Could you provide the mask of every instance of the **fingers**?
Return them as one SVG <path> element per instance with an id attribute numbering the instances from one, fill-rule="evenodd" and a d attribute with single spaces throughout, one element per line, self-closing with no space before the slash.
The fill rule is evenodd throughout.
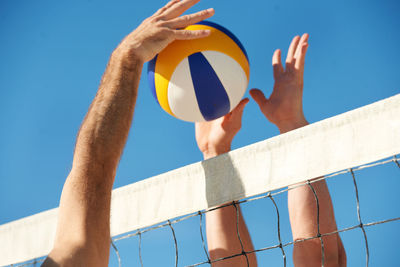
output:
<path id="1" fill-rule="evenodd" d="M 289 47 L 289 48 L 286 60 L 286 66 L 289 67 L 294 65 L 295 55 L 296 50 L 300 40 L 300 38 L 299 36 L 295 36 L 292 41 Z"/>
<path id="2" fill-rule="evenodd" d="M 171 4 L 161 15 L 162 15 L 164 20 L 169 20 L 177 17 L 181 15 L 187 10 L 193 6 L 201 0 L 187 0 L 177 1 L 173 0 L 174 3 Z M 169 5 L 169 4 L 170 3 L 166 4 Z"/>
<path id="3" fill-rule="evenodd" d="M 301 39 L 297 48 L 296 55 L 295 69 L 302 71 L 304 70 L 305 58 L 308 46 L 308 41 L 309 35 L 304 33 Z"/>
<path id="4" fill-rule="evenodd" d="M 286 69 L 290 71 L 294 69 L 298 70 L 302 70 L 304 69 L 305 57 L 308 45 L 308 41 L 309 35 L 306 33 L 301 36 L 295 36 L 292 41 L 289 48 L 288 53 L 286 60 Z"/>
<path id="5" fill-rule="evenodd" d="M 163 7 L 158 10 L 154 15 L 155 16 L 161 15 L 166 11 L 172 7 L 174 5 L 179 2 L 181 1 L 179 0 L 172 0 L 170 1 Z"/>
<path id="6" fill-rule="evenodd" d="M 180 17 L 186 10 L 200 1 L 201 0 L 172 0 L 160 9 L 152 16 L 144 20 L 129 36 L 129 38 L 124 38 L 124 43 L 134 42 L 136 45 L 129 45 L 126 47 L 131 47 L 131 53 L 136 55 L 141 61 L 146 62 L 153 58 L 158 53 L 159 53 L 172 42 L 176 40 L 190 40 L 209 36 L 211 32 L 205 29 L 203 30 L 192 31 L 181 29 L 208 18 L 214 15 L 214 9 L 208 9 L 192 14 Z"/>
<path id="7" fill-rule="evenodd" d="M 276 80 L 284 71 L 284 69 L 281 60 L 281 51 L 282 50 L 278 49 L 274 52 L 272 59 L 273 71 L 274 79 Z"/>
<path id="8" fill-rule="evenodd" d="M 200 0 L 172 0 L 163 8 L 159 10 L 156 14 L 159 14 L 165 22 L 163 26 L 173 30 L 174 35 L 174 39 L 179 40 L 188 40 L 206 37 L 210 34 L 210 30 L 200 30 L 196 31 L 184 30 L 176 30 L 196 23 L 211 17 L 215 12 L 213 8 L 205 10 L 192 14 L 179 17 L 186 10 L 196 4 Z"/>
<path id="9" fill-rule="evenodd" d="M 183 28 L 187 26 L 191 25 L 206 19 L 209 18 L 214 15 L 215 11 L 211 7 L 210 9 L 204 10 L 193 14 L 187 15 L 173 19 L 167 22 L 166 26 L 173 29 Z"/>
<path id="10" fill-rule="evenodd" d="M 202 38 L 206 37 L 210 35 L 210 30 L 198 30 L 194 31 L 188 30 L 173 30 L 175 39 L 178 40 L 188 40 Z"/>
<path id="11" fill-rule="evenodd" d="M 300 39 L 298 44 L 296 50 L 294 57 L 296 59 L 298 58 L 301 52 L 301 48 L 303 45 L 303 44 L 307 43 L 309 35 L 306 33 L 304 33 L 301 37 L 301 39 Z"/>

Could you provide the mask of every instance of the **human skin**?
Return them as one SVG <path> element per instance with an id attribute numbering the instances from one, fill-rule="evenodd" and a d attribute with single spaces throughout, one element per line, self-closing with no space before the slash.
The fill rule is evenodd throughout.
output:
<path id="1" fill-rule="evenodd" d="M 131 125 L 137 94 L 141 71 L 145 62 L 150 60 L 170 43 L 175 40 L 185 40 L 205 37 L 209 35 L 209 31 L 188 31 L 181 28 L 211 17 L 214 13 L 213 9 L 204 10 L 193 14 L 182 16 L 185 11 L 200 1 L 198 0 L 172 0 L 150 17 L 143 21 L 141 25 L 128 35 L 124 39 L 114 51 L 111 56 L 97 93 L 82 124 L 77 138 L 73 161 L 72 168 L 67 178 L 61 195 L 56 236 L 53 248 L 42 266 L 108 266 L 110 239 L 110 212 L 111 192 L 117 168 Z"/>
<path id="2" fill-rule="evenodd" d="M 303 95 L 303 79 L 305 59 L 308 46 L 308 33 L 301 36 L 294 37 L 288 51 L 285 68 L 282 66 L 280 49 L 274 52 L 272 61 L 275 84 L 271 96 L 267 99 L 261 90 L 255 88 L 250 91 L 252 98 L 256 101 L 265 117 L 279 128 L 281 134 L 308 125 L 304 115 L 302 99 Z M 319 238 L 306 241 L 301 240 L 317 236 L 318 232 L 317 213 L 317 207 L 314 194 L 310 186 L 304 185 L 288 191 L 288 206 L 293 237 L 294 241 L 302 241 L 294 243 L 293 258 L 294 266 L 321 266 L 322 262 L 321 243 Z M 230 151 L 233 138 L 241 128 L 241 121 L 244 107 L 248 100 L 244 99 L 235 110 L 224 117 L 210 122 L 196 123 L 196 139 L 200 150 L 203 154 L 205 160 Z M 228 206 L 206 213 L 208 249 L 212 260 L 238 254 L 242 252 L 236 229 L 237 216 L 236 209 L 232 206 Z M 321 234 L 333 232 L 337 230 L 334 214 L 333 207 L 326 182 L 322 180 L 311 184 L 318 198 L 320 214 L 319 223 Z M 346 254 L 341 240 L 338 234 L 333 234 L 322 238 L 324 245 L 324 266 L 346 266 Z M 257 261 L 254 253 L 247 254 L 248 258 L 241 256 L 213 263 L 213 266 L 247 266 L 247 259 L 250 266 L 257 266 Z M 245 251 L 253 251 L 253 245 L 241 212 L 239 207 L 239 232 Z"/>
<path id="3" fill-rule="evenodd" d="M 309 124 L 304 116 L 302 99 L 303 93 L 303 79 L 305 59 L 308 46 L 308 34 L 294 37 L 289 48 L 284 69 L 281 60 L 281 52 L 279 49 L 274 52 L 272 62 L 275 82 L 272 94 L 269 98 L 265 97 L 261 90 L 257 89 L 251 89 L 250 94 L 259 106 L 261 111 L 269 121 L 276 125 L 279 129 L 281 134 Z M 318 229 L 317 206 L 314 193 L 308 184 L 300 183 L 304 185 L 288 190 L 288 206 L 293 238 L 294 242 L 319 235 L 318 234 Z M 319 202 L 319 225 L 321 234 L 333 232 L 337 230 L 332 202 L 325 179 L 317 182 L 311 183 Z M 322 252 L 320 238 L 316 238 L 307 241 L 297 242 L 294 244 L 293 255 L 293 259 L 295 267 L 308 266 L 306 267 L 321 266 L 322 262 Z M 324 266 L 346 266 L 346 255 L 344 247 L 338 234 L 333 234 L 328 236 L 322 237 L 324 249 Z"/>
<path id="4" fill-rule="evenodd" d="M 242 247 L 240 242 L 241 239 L 244 251 L 253 251 L 254 249 L 252 242 L 239 205 L 235 206 L 230 205 L 206 212 L 206 229 L 208 249 L 210 254 L 210 258 L 212 261 L 217 259 L 242 253 Z M 223 117 L 209 122 L 196 123 L 195 128 L 197 144 L 205 160 L 225 153 L 231 151 L 231 143 L 234 137 L 240 129 L 243 111 L 249 101 L 247 98 L 242 100 L 234 110 Z M 243 255 L 215 262 L 211 265 L 214 267 L 242 266 L 257 266 L 257 262 L 255 253 L 248 253 L 247 257 Z M 240 240 L 237 233 L 237 225 L 239 230 Z M 239 214 L 239 221 L 236 219 Z"/>

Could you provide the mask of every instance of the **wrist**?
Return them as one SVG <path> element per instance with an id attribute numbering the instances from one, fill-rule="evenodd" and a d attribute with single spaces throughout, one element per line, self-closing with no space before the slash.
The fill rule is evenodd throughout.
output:
<path id="1" fill-rule="evenodd" d="M 217 156 L 228 152 L 231 150 L 230 146 L 225 147 L 213 148 L 202 151 L 204 160 L 206 160 Z"/>
<path id="2" fill-rule="evenodd" d="M 111 58 L 113 60 L 115 60 L 121 63 L 125 67 L 129 69 L 136 69 L 137 66 L 143 66 L 145 62 L 143 62 L 145 61 L 130 49 L 121 43 L 113 52 Z"/>
<path id="3" fill-rule="evenodd" d="M 279 121 L 280 122 L 275 125 L 278 127 L 279 131 L 281 134 L 289 132 L 298 128 L 300 128 L 309 124 L 304 115 L 302 115 L 297 118 L 287 120 Z"/>
<path id="4" fill-rule="evenodd" d="M 277 127 L 278 127 L 281 134 L 288 132 L 295 129 L 300 128 L 309 124 L 307 120 L 303 117 L 301 119 L 295 120 L 281 121 Z"/>

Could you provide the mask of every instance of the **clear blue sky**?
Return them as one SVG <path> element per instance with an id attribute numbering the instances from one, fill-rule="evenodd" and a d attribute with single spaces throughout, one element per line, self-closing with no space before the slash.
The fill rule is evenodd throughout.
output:
<path id="1" fill-rule="evenodd" d="M 2 0 L 0 4 L 0 132 L 0 225 L 57 206 L 64 181 L 71 167 L 75 138 L 82 120 L 95 94 L 110 54 L 122 38 L 166 2 L 162 0 L 140 1 L 22 1 Z M 307 32 L 310 36 L 305 75 L 304 108 L 307 119 L 312 123 L 400 93 L 399 54 L 400 5 L 397 0 L 377 1 L 351 1 L 345 0 L 331 1 L 261 0 L 240 1 L 236 0 L 203 0 L 193 11 L 214 6 L 216 13 L 212 20 L 230 29 L 242 42 L 248 53 L 251 65 L 250 88 L 257 87 L 270 94 L 273 86 L 271 59 L 274 49 L 283 48 L 284 55 L 293 36 Z M 202 159 L 195 142 L 193 125 L 170 117 L 158 107 L 151 94 L 143 71 L 133 126 L 117 175 L 115 187 L 126 185 Z M 400 186 L 400 174 L 392 165 L 364 175 L 360 182 L 362 211 L 366 222 L 399 216 L 399 196 L 396 189 Z M 397 241 L 400 237 L 399 222 L 367 229 L 371 240 L 371 266 L 396 266 Z M 265 120 L 252 100 L 246 108 L 243 120 L 243 128 L 234 141 L 233 147 L 238 148 L 277 135 L 277 129 Z M 339 228 L 356 224 L 355 201 L 350 177 L 344 176 L 331 183 Z M 262 209 L 249 206 L 245 211 L 251 232 L 268 233 L 275 224 L 272 206 Z M 361 230 L 342 235 L 351 266 L 363 266 L 365 254 Z M 167 260 L 162 257 L 150 257 L 153 251 L 148 240 L 143 249 L 150 266 L 163 266 L 173 258 L 173 254 L 166 254 Z M 262 266 L 281 266 L 281 256 L 272 253 L 271 259 L 261 254 Z M 256 246 L 266 246 L 268 242 L 262 243 L 261 234 L 257 234 Z M 122 258 L 127 262 L 136 260 L 137 254 Z M 284 211 L 286 199 L 277 200 Z M 131 250 L 137 253 L 134 239 Z M 290 232 L 286 231 L 286 241 L 290 240 Z M 171 240 L 167 238 L 167 245 L 172 246 Z M 198 255 L 192 251 L 187 255 Z M 115 266 L 115 258 L 110 265 Z"/>

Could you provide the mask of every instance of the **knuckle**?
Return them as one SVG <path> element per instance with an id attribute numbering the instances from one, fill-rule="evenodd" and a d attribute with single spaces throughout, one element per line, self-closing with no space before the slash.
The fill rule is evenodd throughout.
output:
<path id="1" fill-rule="evenodd" d="M 160 13 L 162 13 L 166 11 L 167 9 L 167 7 L 165 6 L 161 8 L 157 11 Z"/>
<path id="2" fill-rule="evenodd" d="M 157 16 L 154 16 L 147 18 L 145 21 L 150 24 L 153 24 L 157 22 L 158 18 Z"/>
<path id="3" fill-rule="evenodd" d="M 181 34 L 186 37 L 188 37 L 192 35 L 191 31 L 186 30 L 182 30 L 184 31 L 181 31 Z"/>
<path id="4" fill-rule="evenodd" d="M 205 16 L 209 14 L 209 11 L 205 10 L 202 11 L 198 14 L 201 16 Z"/>
<path id="5" fill-rule="evenodd" d="M 160 19 L 155 22 L 155 23 L 157 27 L 164 28 L 168 28 L 167 21 L 163 20 L 164 19 Z"/>
<path id="6" fill-rule="evenodd" d="M 154 18 L 153 22 L 157 23 L 161 23 L 165 21 L 165 17 L 161 15 L 155 17 Z"/>
<path id="7" fill-rule="evenodd" d="M 161 28 L 160 27 L 159 32 L 160 34 L 167 35 L 173 33 L 173 30 L 169 28 L 165 27 Z"/>
<path id="8" fill-rule="evenodd" d="M 291 67 L 293 64 L 294 63 L 293 60 L 287 60 L 286 62 L 286 66 L 289 67 Z"/>
<path id="9" fill-rule="evenodd" d="M 201 31 L 188 31 L 188 36 L 197 37 L 197 36 L 201 36 Z"/>
<path id="10" fill-rule="evenodd" d="M 190 15 L 186 15 L 181 17 L 181 22 L 186 23 L 190 23 L 190 22 L 192 18 L 192 16 Z"/>
<path id="11" fill-rule="evenodd" d="M 147 23 L 151 22 L 154 18 L 154 16 L 150 16 L 152 17 L 149 17 L 143 20 L 143 23 Z"/>
<path id="12" fill-rule="evenodd" d="M 192 20 L 194 16 L 192 15 L 186 15 L 185 20 L 186 22 L 190 22 Z"/>

